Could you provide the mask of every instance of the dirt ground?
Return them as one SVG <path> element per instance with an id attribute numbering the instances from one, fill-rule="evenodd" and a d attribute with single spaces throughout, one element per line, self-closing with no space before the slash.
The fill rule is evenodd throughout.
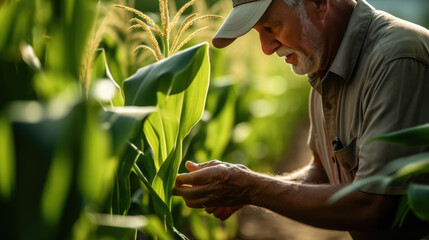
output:
<path id="1" fill-rule="evenodd" d="M 351 240 L 350 235 L 346 232 L 326 230 L 312 227 L 292 220 L 265 209 L 251 206 L 249 206 L 242 209 L 238 212 L 239 228 L 237 239 L 248 240 L 262 239 L 267 240 L 275 240 L 279 239 L 286 240 Z M 302 124 L 299 130 L 294 137 L 295 146 L 291 146 L 289 153 L 276 167 L 275 172 L 289 172 L 305 165 L 310 159 L 311 153 L 306 144 L 307 142 L 309 124 L 307 122 Z M 294 161 L 290 161 L 290 159 L 294 159 Z"/>

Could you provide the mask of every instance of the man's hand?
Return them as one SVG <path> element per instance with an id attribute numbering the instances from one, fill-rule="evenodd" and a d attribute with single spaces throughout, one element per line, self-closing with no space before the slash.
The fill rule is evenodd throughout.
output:
<path id="1" fill-rule="evenodd" d="M 173 191 L 173 195 L 179 196 L 183 197 L 188 207 L 197 208 L 205 208 L 206 212 L 212 213 L 221 220 L 225 220 L 236 211 L 249 202 L 248 191 L 248 180 L 247 176 L 252 172 L 244 166 L 226 163 L 215 160 L 201 164 L 197 164 L 187 161 L 186 166 L 191 173 L 179 174 L 176 179 L 176 183 Z"/>

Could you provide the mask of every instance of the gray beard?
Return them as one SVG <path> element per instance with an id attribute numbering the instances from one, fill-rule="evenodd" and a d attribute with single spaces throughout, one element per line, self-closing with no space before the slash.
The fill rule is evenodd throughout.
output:
<path id="1" fill-rule="evenodd" d="M 298 8 L 300 18 L 302 26 L 302 35 L 301 37 L 306 44 L 313 50 L 313 54 L 307 54 L 300 52 L 295 52 L 298 57 L 298 63 L 296 66 L 292 66 L 292 69 L 296 74 L 301 75 L 310 74 L 316 72 L 320 68 L 321 62 L 321 54 L 323 49 L 323 45 L 321 42 L 321 34 L 319 30 L 312 24 L 307 15 L 303 5 L 301 4 Z"/>

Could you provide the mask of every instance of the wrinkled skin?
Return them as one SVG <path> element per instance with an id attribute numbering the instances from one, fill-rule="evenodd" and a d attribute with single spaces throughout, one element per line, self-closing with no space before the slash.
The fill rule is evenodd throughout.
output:
<path id="1" fill-rule="evenodd" d="M 248 197 L 245 191 L 243 193 L 243 183 L 240 177 L 249 174 L 249 169 L 242 165 L 236 165 L 225 163 L 216 160 L 201 164 L 196 164 L 192 162 L 186 162 L 186 166 L 190 172 L 195 172 L 192 174 L 179 174 L 176 179 L 176 183 L 172 193 L 183 197 L 188 207 L 197 208 L 204 208 L 207 213 L 211 214 L 224 221 L 245 204 L 248 204 Z"/>

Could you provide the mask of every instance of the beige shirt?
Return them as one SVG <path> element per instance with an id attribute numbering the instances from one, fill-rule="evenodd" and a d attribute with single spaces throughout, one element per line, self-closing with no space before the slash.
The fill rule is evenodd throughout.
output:
<path id="1" fill-rule="evenodd" d="M 398 158 L 429 150 L 427 147 L 401 147 L 378 141 L 368 144 L 364 144 L 370 139 L 376 136 L 429 122 L 429 31 L 422 27 L 396 18 L 384 12 L 375 10 L 366 1 L 360 0 L 357 4 L 350 19 L 346 32 L 336 56 L 326 75 L 322 78 L 310 77 L 310 82 L 313 87 L 310 102 L 310 109 L 311 127 L 309 141 L 310 148 L 318 154 L 331 183 L 336 184 L 349 183 L 375 175 L 388 163 Z M 405 188 L 405 184 L 392 185 L 385 193 L 390 194 L 402 194 Z M 332 143 L 335 137 L 339 138 L 344 146 L 341 150 L 334 151 Z M 377 193 L 376 187 L 366 187 L 363 191 Z"/>

